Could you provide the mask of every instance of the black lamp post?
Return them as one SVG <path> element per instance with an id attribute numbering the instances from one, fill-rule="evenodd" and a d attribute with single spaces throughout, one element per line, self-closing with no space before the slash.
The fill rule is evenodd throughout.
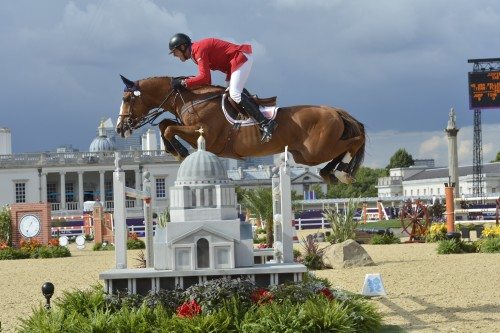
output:
<path id="1" fill-rule="evenodd" d="M 50 299 L 53 295 L 54 291 L 54 286 L 51 282 L 47 282 L 42 285 L 42 293 L 45 298 L 46 298 L 46 302 L 45 307 L 47 310 L 50 309 Z"/>

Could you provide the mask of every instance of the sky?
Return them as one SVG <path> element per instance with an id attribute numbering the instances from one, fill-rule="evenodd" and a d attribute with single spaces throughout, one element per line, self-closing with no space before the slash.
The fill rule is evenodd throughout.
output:
<path id="1" fill-rule="evenodd" d="M 195 75 L 198 68 L 190 61 L 183 63 L 168 54 L 168 42 L 173 33 L 184 32 L 194 40 L 215 37 L 238 43 L 251 43 L 254 51 L 254 66 L 246 88 L 260 96 L 278 96 L 278 105 L 319 104 L 343 108 L 364 124 L 368 135 L 365 166 L 385 167 L 396 150 L 403 147 L 415 158 L 434 158 L 438 166 L 447 166 L 447 140 L 444 132 L 451 106 L 457 113 L 459 165 L 472 165 L 473 113 L 469 108 L 467 73 L 473 69 L 467 59 L 500 58 L 499 45 L 495 37 L 500 30 L 500 0 L 243 0 L 194 1 L 120 0 L 40 1 L 36 0 L 3 1 L 0 13 L 0 74 L 0 126 L 11 129 L 13 154 L 54 150 L 65 143 L 86 152 L 102 118 L 116 120 L 124 88 L 118 74 L 135 80 L 152 76 Z M 488 163 L 500 150 L 500 109 L 484 109 L 482 113 L 483 160 Z M 225 76 L 213 72 L 213 83 L 223 85 Z"/>

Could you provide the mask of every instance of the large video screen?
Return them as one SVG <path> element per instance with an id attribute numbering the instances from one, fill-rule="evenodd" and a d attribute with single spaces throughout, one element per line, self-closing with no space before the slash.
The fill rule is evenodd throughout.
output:
<path id="1" fill-rule="evenodd" d="M 469 72 L 468 78 L 469 80 L 469 91 L 470 109 L 499 108 L 500 108 L 500 71 L 486 71 L 484 72 Z"/>

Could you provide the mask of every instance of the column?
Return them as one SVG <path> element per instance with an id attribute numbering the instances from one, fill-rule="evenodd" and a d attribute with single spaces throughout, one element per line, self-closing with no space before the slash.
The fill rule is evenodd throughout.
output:
<path id="1" fill-rule="evenodd" d="M 40 199 L 42 203 L 44 203 L 48 201 L 47 196 L 47 173 L 43 172 L 41 174 L 41 197 Z"/>
<path id="2" fill-rule="evenodd" d="M 134 188 L 136 188 L 138 190 L 142 190 L 141 186 L 142 182 L 141 172 L 138 168 L 136 171 L 135 169 L 135 181 Z M 142 201 L 141 199 L 136 197 L 135 200 L 135 207 L 138 208 L 142 206 Z"/>
<path id="3" fill-rule="evenodd" d="M 65 172 L 60 172 L 60 210 L 66 210 L 66 201 L 65 180 Z"/>
<path id="4" fill-rule="evenodd" d="M 83 171 L 78 171 L 78 195 L 79 209 L 83 211 L 84 196 L 83 187 Z"/>
<path id="5" fill-rule="evenodd" d="M 280 166 L 279 171 L 280 186 L 281 198 L 282 234 L 283 254 L 283 263 L 294 263 L 293 252 L 293 228 L 292 223 L 293 217 L 292 213 L 291 196 L 291 188 L 290 169 L 287 165 L 287 161 L 288 160 L 284 159 L 284 163 Z M 286 155 L 286 149 L 285 152 Z"/>
<path id="6" fill-rule="evenodd" d="M 104 170 L 100 170 L 99 173 L 99 190 L 100 194 L 99 196 L 100 201 L 103 205 L 104 209 L 107 209 L 105 201 L 105 189 L 104 185 L 105 177 L 105 172 Z"/>
<path id="7" fill-rule="evenodd" d="M 123 269 L 127 268 L 127 240 L 128 232 L 126 224 L 125 192 L 125 173 L 121 167 L 121 161 L 119 153 L 115 152 L 115 164 L 116 168 L 113 174 L 114 204 L 114 217 L 115 249 L 115 264 L 117 269 Z"/>

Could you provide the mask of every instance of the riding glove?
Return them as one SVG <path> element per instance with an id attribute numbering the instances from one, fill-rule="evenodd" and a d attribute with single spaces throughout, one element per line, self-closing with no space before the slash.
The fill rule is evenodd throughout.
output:
<path id="1" fill-rule="evenodd" d="M 184 87 L 182 83 L 183 78 L 173 78 L 172 81 L 172 88 L 176 90 L 180 90 L 184 88 Z"/>

